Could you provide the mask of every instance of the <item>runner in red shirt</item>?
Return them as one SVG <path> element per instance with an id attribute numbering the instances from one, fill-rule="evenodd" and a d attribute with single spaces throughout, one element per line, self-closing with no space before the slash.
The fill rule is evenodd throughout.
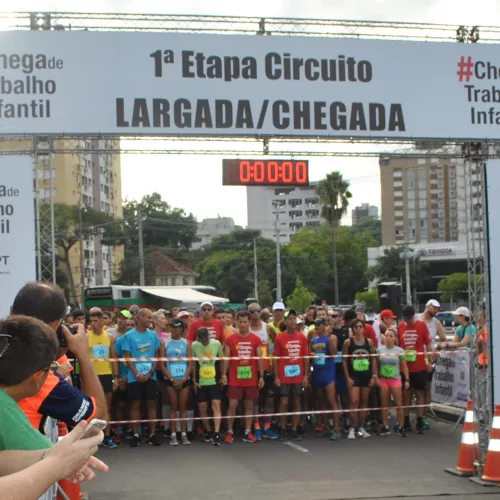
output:
<path id="1" fill-rule="evenodd" d="M 224 442 L 231 445 L 234 441 L 233 434 L 233 424 L 239 401 L 243 399 L 245 408 L 245 434 L 243 441 L 254 443 L 258 441 L 251 431 L 254 402 L 259 398 L 260 391 L 264 386 L 263 359 L 240 359 L 238 360 L 224 360 L 222 371 L 222 385 L 228 385 L 227 395 L 229 400 L 228 415 L 228 433 Z M 239 311 L 236 316 L 236 323 L 238 330 L 228 338 L 225 348 L 225 357 L 260 357 L 262 354 L 261 350 L 262 342 L 258 336 L 250 332 L 250 313 L 246 311 Z"/>
<path id="2" fill-rule="evenodd" d="M 280 413 L 284 413 L 288 412 L 289 404 L 289 398 L 294 396 L 294 412 L 301 412 L 301 398 L 303 387 L 307 387 L 309 383 L 309 358 L 302 358 L 309 355 L 309 351 L 307 343 L 307 337 L 302 333 L 297 332 L 296 328 L 297 314 L 295 310 L 289 310 L 285 315 L 285 322 L 287 330 L 276 337 L 274 351 L 274 356 L 293 356 L 295 359 L 273 359 L 275 379 L 275 385 L 279 389 L 280 399 Z M 288 438 L 297 441 L 302 440 L 297 431 L 300 420 L 300 415 L 294 414 L 292 420 L 292 428 L 288 435 L 286 429 L 288 416 L 284 415 L 281 416 L 281 426 L 280 439 L 284 440 Z"/>
<path id="3" fill-rule="evenodd" d="M 190 324 L 187 336 L 187 340 L 192 343 L 197 340 L 197 329 L 204 327 L 209 331 L 209 338 L 217 340 L 222 344 L 223 348 L 225 344 L 224 324 L 220 320 L 213 318 L 213 304 L 209 302 L 203 302 L 200 307 L 200 314 L 201 318 L 193 321 Z"/>
<path id="4" fill-rule="evenodd" d="M 422 419 L 425 413 L 425 408 L 419 406 L 424 405 L 427 382 L 427 371 L 424 351 L 433 352 L 432 340 L 427 326 L 425 322 L 415 319 L 415 309 L 408 305 L 403 307 L 402 314 L 403 320 L 398 327 L 398 342 L 400 347 L 405 350 L 406 358 L 410 379 L 410 389 L 404 391 L 405 420 L 404 431 L 412 431 L 409 415 L 409 407 L 411 404 L 413 393 L 416 393 L 417 407 L 417 418 L 416 429 L 419 434 L 423 433 L 424 424 Z"/>

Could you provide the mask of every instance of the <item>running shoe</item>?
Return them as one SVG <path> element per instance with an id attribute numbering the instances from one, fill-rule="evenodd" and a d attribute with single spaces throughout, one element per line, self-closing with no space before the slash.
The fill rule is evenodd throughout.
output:
<path id="1" fill-rule="evenodd" d="M 184 445 L 191 445 L 191 441 L 189 440 L 187 435 L 186 434 L 182 434 L 181 439 L 181 444 Z"/>
<path id="2" fill-rule="evenodd" d="M 281 429 L 279 435 L 279 440 L 282 441 L 287 441 L 288 439 L 288 433 L 286 429 Z"/>
<path id="3" fill-rule="evenodd" d="M 293 441 L 302 441 L 302 438 L 297 431 L 291 429 L 288 435 L 288 438 Z"/>
<path id="4" fill-rule="evenodd" d="M 254 443 L 259 441 L 256 437 L 252 432 L 246 432 L 243 438 L 244 443 L 245 442 Z"/>
<path id="5" fill-rule="evenodd" d="M 431 428 L 431 426 L 427 419 L 424 417 L 422 417 L 422 429 L 425 430 L 430 430 Z"/>
<path id="6" fill-rule="evenodd" d="M 215 433 L 213 438 L 212 441 L 212 445 L 215 446 L 221 446 L 220 437 L 219 433 Z"/>
<path id="7" fill-rule="evenodd" d="M 340 434 L 338 430 L 335 429 L 331 431 L 330 436 L 330 440 L 334 441 L 338 441 L 340 438 Z"/>
<path id="8" fill-rule="evenodd" d="M 225 444 L 233 444 L 234 440 L 233 434 L 232 432 L 228 432 L 224 441 Z"/>
<path id="9" fill-rule="evenodd" d="M 118 446 L 113 439 L 109 436 L 105 438 L 103 442 L 103 446 L 106 448 L 113 449 L 117 448 Z"/>
<path id="10" fill-rule="evenodd" d="M 148 443 L 149 444 L 153 446 L 161 446 L 161 444 L 158 439 L 156 435 L 154 434 L 152 434 L 149 436 Z"/>
<path id="11" fill-rule="evenodd" d="M 147 443 L 149 441 L 149 437 L 146 435 L 140 434 L 139 439 L 141 443 Z"/>
<path id="12" fill-rule="evenodd" d="M 133 435 L 130 441 L 130 447 L 138 447 L 140 440 L 139 436 L 135 435 Z"/>
<path id="13" fill-rule="evenodd" d="M 407 435 L 404 428 L 399 428 L 398 432 L 397 432 L 400 437 L 407 437 Z"/>
<path id="14" fill-rule="evenodd" d="M 273 431 L 272 430 L 271 428 L 268 428 L 264 430 L 263 437 L 264 439 L 268 439 L 275 440 L 279 438 L 279 435 Z"/>
<path id="15" fill-rule="evenodd" d="M 361 437 L 366 438 L 370 438 L 371 436 L 365 429 L 364 427 L 360 427 L 358 430 L 358 433 Z"/>
<path id="16" fill-rule="evenodd" d="M 203 442 L 208 443 L 212 443 L 213 439 L 212 435 L 211 433 L 207 433 L 203 436 L 202 440 Z"/>
<path id="17" fill-rule="evenodd" d="M 262 430 L 259 427 L 257 430 L 256 428 L 253 434 L 258 441 L 261 441 L 263 436 Z"/>
<path id="18" fill-rule="evenodd" d="M 170 440 L 170 446 L 179 446 L 179 444 L 176 433 L 172 433 Z"/>
<path id="19" fill-rule="evenodd" d="M 355 433 L 355 429 L 351 427 L 349 430 L 348 436 L 347 439 L 351 440 L 355 440 L 356 438 Z"/>
<path id="20" fill-rule="evenodd" d="M 170 438 L 172 433 L 170 428 L 165 428 L 163 432 L 163 436 L 166 438 Z"/>
<path id="21" fill-rule="evenodd" d="M 416 424 L 416 428 L 417 434 L 424 434 L 424 429 L 423 422 L 421 418 L 418 418 Z"/>
<path id="22" fill-rule="evenodd" d="M 387 426 L 381 426 L 378 432 L 378 435 L 381 436 L 390 435 L 391 433 L 391 432 Z"/>
<path id="23" fill-rule="evenodd" d="M 129 440 L 133 438 L 134 436 L 133 430 L 129 429 L 126 434 L 126 439 Z"/>

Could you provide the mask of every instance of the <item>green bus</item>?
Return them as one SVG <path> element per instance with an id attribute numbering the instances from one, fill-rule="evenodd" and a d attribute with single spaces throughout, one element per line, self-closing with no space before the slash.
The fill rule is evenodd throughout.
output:
<path id="1" fill-rule="evenodd" d="M 201 285 L 189 286 L 137 286 L 112 285 L 108 286 L 98 286 L 86 288 L 84 294 L 84 308 L 88 310 L 93 307 L 99 307 L 102 311 L 113 311 L 127 309 L 132 305 L 137 305 L 141 308 L 147 308 L 155 311 L 161 308 L 168 309 L 176 307 L 197 309 L 205 300 L 211 302 L 215 305 L 221 306 L 229 302 L 228 299 L 214 295 L 216 291 L 215 287 Z"/>

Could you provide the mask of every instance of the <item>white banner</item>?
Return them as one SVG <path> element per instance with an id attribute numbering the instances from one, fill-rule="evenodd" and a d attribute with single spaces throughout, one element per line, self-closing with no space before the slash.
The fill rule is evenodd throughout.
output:
<path id="1" fill-rule="evenodd" d="M 184 135 L 296 136 L 467 139 L 498 139 L 500 120 L 500 60 L 497 44 L 472 44 L 278 36 L 221 35 L 124 32 L 46 32 L 6 31 L 0 33 L 0 134 L 39 133 L 61 134 Z"/>
<path id="2" fill-rule="evenodd" d="M 35 244 L 34 200 L 33 177 L 33 167 L 32 158 L 28 156 L 0 156 L 0 318 L 6 316 L 10 313 L 10 307 L 17 292 L 25 283 L 36 279 Z"/>
<path id="3" fill-rule="evenodd" d="M 432 402 L 456 406 L 466 408 L 468 400 L 470 396 L 470 353 L 467 349 L 448 354 L 440 353 L 436 366 L 432 382 L 431 393 Z"/>

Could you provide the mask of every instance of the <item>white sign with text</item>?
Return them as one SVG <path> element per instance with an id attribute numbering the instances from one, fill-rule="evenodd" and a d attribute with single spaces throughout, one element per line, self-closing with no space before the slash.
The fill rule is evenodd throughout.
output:
<path id="1" fill-rule="evenodd" d="M 122 32 L 48 32 L 0 31 L 0 134 L 90 134 L 216 136 L 291 136 L 464 139 L 498 139 L 500 127 L 500 61 L 497 44 L 475 44 L 316 37 Z"/>
<path id="2" fill-rule="evenodd" d="M 34 197 L 33 182 L 33 162 L 30 156 L 0 156 L 0 317 L 6 317 L 10 312 L 10 307 L 17 292 L 25 283 L 36 279 L 35 244 Z"/>
<path id="3" fill-rule="evenodd" d="M 450 354 L 439 353 L 438 361 L 436 365 L 434 375 L 432 380 L 431 393 L 432 401 L 437 403 L 451 405 L 466 408 L 468 400 L 470 396 L 470 352 L 467 350 L 458 350 Z"/>

